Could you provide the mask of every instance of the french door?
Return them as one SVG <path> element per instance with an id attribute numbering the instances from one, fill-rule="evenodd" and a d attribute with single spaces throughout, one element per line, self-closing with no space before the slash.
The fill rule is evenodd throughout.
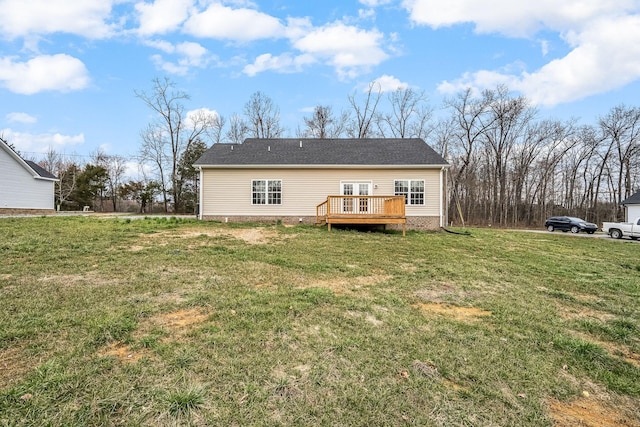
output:
<path id="1" fill-rule="evenodd" d="M 371 182 L 341 182 L 341 195 L 346 196 L 369 196 L 371 193 Z M 365 213 L 369 212 L 369 207 L 368 198 L 364 197 L 363 198 L 348 197 L 343 198 L 342 207 L 342 213 Z"/>

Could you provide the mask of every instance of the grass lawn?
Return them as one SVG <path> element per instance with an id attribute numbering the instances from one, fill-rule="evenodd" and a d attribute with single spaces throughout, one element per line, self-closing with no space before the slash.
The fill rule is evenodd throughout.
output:
<path id="1" fill-rule="evenodd" d="M 0 218 L 0 425 L 67 426 L 106 425 L 147 426 L 163 425 L 500 426 L 640 426 L 640 246 L 637 242 L 575 237 L 567 234 L 473 229 L 470 236 L 441 233 L 369 233 L 302 226 L 296 227 L 224 224 L 173 219 L 122 220 L 85 217 Z"/>

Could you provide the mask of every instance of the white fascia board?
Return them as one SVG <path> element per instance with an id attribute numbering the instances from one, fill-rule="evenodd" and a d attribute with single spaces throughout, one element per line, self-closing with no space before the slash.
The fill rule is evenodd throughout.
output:
<path id="1" fill-rule="evenodd" d="M 197 165 L 198 168 L 205 169 L 438 169 L 436 170 L 450 168 L 450 165 L 426 165 L 422 164 L 410 165 L 361 165 L 339 164 L 333 165 L 329 164 L 325 165 L 306 165 L 302 164 L 298 165 L 261 165 L 263 164 L 249 165 L 244 164 L 240 165 Z"/>

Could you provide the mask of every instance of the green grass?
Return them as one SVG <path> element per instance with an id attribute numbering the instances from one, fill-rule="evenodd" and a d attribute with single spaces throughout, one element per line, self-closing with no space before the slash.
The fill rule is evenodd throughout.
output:
<path id="1" fill-rule="evenodd" d="M 609 410 L 629 425 L 640 425 L 640 268 L 638 243 L 546 233 L 475 229 L 467 236 L 442 233 L 369 233 L 321 228 L 223 224 L 171 218 L 134 220 L 45 217 L 0 219 L 0 425 L 67 426 L 104 425 L 326 425 L 541 426 L 553 424 L 552 402 L 595 407 L 593 417 Z"/>

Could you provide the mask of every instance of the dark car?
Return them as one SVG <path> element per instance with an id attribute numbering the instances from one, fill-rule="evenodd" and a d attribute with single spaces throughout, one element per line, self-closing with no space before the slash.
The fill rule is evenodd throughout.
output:
<path id="1" fill-rule="evenodd" d="M 592 235 L 598 228 L 597 224 L 590 223 L 580 218 L 564 216 L 555 216 L 545 220 L 545 226 L 548 231 L 552 232 L 556 230 L 560 230 L 564 232 L 570 231 L 573 233 L 586 232 Z"/>

